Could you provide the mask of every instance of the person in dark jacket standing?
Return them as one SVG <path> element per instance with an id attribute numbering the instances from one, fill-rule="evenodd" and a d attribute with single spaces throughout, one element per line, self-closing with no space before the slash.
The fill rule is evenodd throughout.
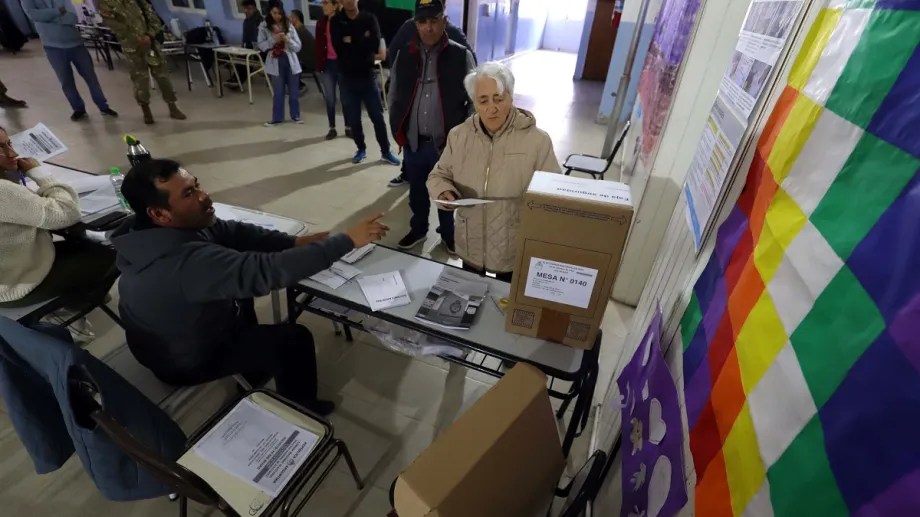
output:
<path id="1" fill-rule="evenodd" d="M 289 18 L 292 25 L 295 29 L 301 42 L 301 49 L 298 53 L 298 58 L 300 62 L 302 70 L 302 75 L 299 82 L 299 94 L 303 95 L 309 90 L 303 78 L 303 74 L 316 72 L 316 63 L 315 50 L 316 44 L 314 36 L 304 23 L 305 18 L 303 12 L 298 9 L 292 9 Z"/>
<path id="2" fill-rule="evenodd" d="M 265 19 L 259 11 L 255 0 L 243 0 L 241 4 L 245 18 L 242 24 L 242 36 L 241 47 L 249 49 L 257 49 L 259 27 Z M 237 64 L 230 70 L 231 74 L 235 68 L 236 75 L 240 78 L 242 83 L 245 83 L 245 76 L 247 72 L 246 66 Z M 224 82 L 224 86 L 232 90 L 240 90 L 240 85 L 232 76 Z M 263 61 L 266 53 L 262 53 Z"/>
<path id="3" fill-rule="evenodd" d="M 274 375 L 278 392 L 318 413 L 327 414 L 335 408 L 331 402 L 317 400 L 316 361 L 312 335 L 307 328 L 296 324 L 258 325 L 252 299 L 289 286 L 327 268 L 351 250 L 382 238 L 388 228 L 377 220 L 384 214 L 375 215 L 341 235 L 320 234 L 296 237 L 250 224 L 216 219 L 212 201 L 193 176 L 172 160 L 152 160 L 133 167 L 125 178 L 121 191 L 137 216 L 116 231 L 111 240 L 117 252 L 116 264 L 122 273 L 119 285 L 120 311 L 130 349 L 140 363 L 154 372 L 164 382 L 176 385 L 195 385 L 239 373 L 257 379 Z"/>
<path id="4" fill-rule="evenodd" d="M 381 159 L 392 165 L 400 165 L 400 160 L 392 153 L 383 112 L 381 94 L 375 76 L 375 57 L 381 53 L 381 34 L 378 20 L 371 14 L 358 10 L 358 0 L 341 0 L 342 11 L 329 20 L 333 46 L 337 55 L 341 75 L 343 103 L 346 111 L 346 123 L 351 129 L 357 150 L 353 158 L 353 163 L 359 163 L 365 160 L 367 155 L 364 134 L 361 122 L 361 106 L 364 105 L 374 126 L 376 138 L 381 149 Z"/>
<path id="5" fill-rule="evenodd" d="M 243 0 L 241 4 L 244 12 L 245 18 L 243 22 L 242 43 L 242 47 L 250 49 L 257 49 L 259 27 L 263 21 L 263 17 L 259 11 L 255 0 Z"/>
<path id="6" fill-rule="evenodd" d="M 389 97 L 390 126 L 397 142 L 404 150 L 405 169 L 410 185 L 409 203 L 412 214 L 409 233 L 397 244 L 403 249 L 413 248 L 425 240 L 429 227 L 430 202 L 426 184 L 429 174 L 438 162 L 449 132 L 468 118 L 471 112 L 471 103 L 464 86 L 464 78 L 475 66 L 474 57 L 468 49 L 448 39 L 445 32 L 447 22 L 442 0 L 417 0 L 414 19 L 418 34 L 400 49 L 391 70 L 391 87 Z M 438 209 L 442 241 L 450 254 L 454 253 L 454 221 L 452 212 Z"/>
<path id="7" fill-rule="evenodd" d="M 391 41 L 387 51 L 387 56 L 388 65 L 392 68 L 400 49 L 404 48 L 417 36 L 418 32 L 415 19 L 411 18 L 403 23 Z M 448 17 L 446 23 L 445 32 L 449 40 L 456 42 L 469 50 L 473 56 L 475 62 L 476 56 L 463 31 L 458 27 L 452 24 Z M 407 185 L 409 181 L 405 171 L 405 164 L 403 164 L 401 174 L 389 182 L 388 186 L 392 188 Z M 389 88 L 391 81 L 388 81 L 387 88 Z M 443 2 L 446 10 L 446 1 Z"/>

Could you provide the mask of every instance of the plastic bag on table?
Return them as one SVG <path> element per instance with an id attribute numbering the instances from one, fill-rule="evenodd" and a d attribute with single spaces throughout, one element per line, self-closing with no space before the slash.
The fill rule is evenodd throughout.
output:
<path id="1" fill-rule="evenodd" d="M 467 351 L 446 341 L 435 338 L 407 328 L 403 327 L 375 318 L 368 318 L 364 323 L 364 329 L 377 338 L 382 345 L 389 349 L 412 357 L 431 356 L 446 356 L 459 357 L 465 355 Z"/>

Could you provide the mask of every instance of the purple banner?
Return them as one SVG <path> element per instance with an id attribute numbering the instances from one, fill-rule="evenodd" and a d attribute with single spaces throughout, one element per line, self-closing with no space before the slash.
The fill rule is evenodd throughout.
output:
<path id="1" fill-rule="evenodd" d="M 617 380 L 623 402 L 622 415 L 622 487 L 623 501 L 621 512 L 622 517 L 651 517 L 675 515 L 688 502 L 684 480 L 683 431 L 677 388 L 662 354 L 660 343 L 662 317 L 659 309 L 634 355 Z"/>

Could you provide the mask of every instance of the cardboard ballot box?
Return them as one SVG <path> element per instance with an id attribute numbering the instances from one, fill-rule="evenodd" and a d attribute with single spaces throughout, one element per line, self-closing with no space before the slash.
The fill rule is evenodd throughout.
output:
<path id="1" fill-rule="evenodd" d="M 506 323 L 509 332 L 540 338 L 583 349 L 590 349 L 593 345 L 604 314 L 626 242 L 633 215 L 633 209 L 629 187 L 621 183 L 579 178 L 537 171 L 524 196 L 519 234 L 518 251 Z"/>
<path id="2" fill-rule="evenodd" d="M 395 509 L 399 517 L 531 517 L 545 512 L 565 465 L 553 412 L 547 392 L 545 375 L 533 366 L 519 363 L 465 413 L 438 437 L 397 479 L 395 490 Z"/>

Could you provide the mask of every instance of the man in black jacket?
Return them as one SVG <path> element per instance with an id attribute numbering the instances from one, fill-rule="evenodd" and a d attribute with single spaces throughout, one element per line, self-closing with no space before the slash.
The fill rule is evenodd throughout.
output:
<path id="1" fill-rule="evenodd" d="M 417 0 L 415 15 L 417 36 L 400 49 L 391 70 L 391 88 L 389 94 L 390 127 L 398 144 L 404 148 L 405 171 L 410 183 L 409 203 L 412 214 L 409 233 L 398 243 L 401 249 L 413 248 L 425 240 L 429 227 L 430 202 L 426 182 L 429 174 L 436 165 L 450 130 L 465 121 L 470 114 L 471 104 L 464 86 L 464 78 L 476 65 L 471 52 L 458 43 L 449 40 L 445 33 L 446 23 L 442 0 Z M 453 212 L 438 210 L 441 238 L 449 253 L 454 253 L 454 229 Z"/>
<path id="2" fill-rule="evenodd" d="M 346 125 L 352 129 L 352 136 L 357 148 L 352 163 L 360 163 L 367 158 L 367 148 L 361 121 L 361 106 L 364 105 L 373 124 L 376 138 L 381 150 L 381 160 L 392 165 L 400 165 L 400 160 L 392 153 L 386 126 L 380 92 L 375 75 L 375 59 L 386 51 L 381 48 L 381 32 L 376 16 L 358 9 L 358 0 L 340 0 L 342 11 L 330 19 L 331 40 L 336 52 L 342 81 L 341 91 L 346 113 Z"/>
<path id="3" fill-rule="evenodd" d="M 135 166 L 125 178 L 121 192 L 137 215 L 111 236 L 122 275 L 119 283 L 120 309 L 130 349 L 141 364 L 152 370 L 164 382 L 177 385 L 195 385 L 238 373 L 256 378 L 274 376 L 279 393 L 323 415 L 335 408 L 331 402 L 317 400 L 316 362 L 312 336 L 307 328 L 294 324 L 258 325 L 251 299 L 292 285 L 323 270 L 356 247 L 363 246 L 384 236 L 388 227 L 377 221 L 382 213 L 339 235 L 320 234 L 296 237 L 250 224 L 217 219 L 210 196 L 202 190 L 196 179 L 173 160 L 154 160 Z"/>
<path id="4" fill-rule="evenodd" d="M 241 4 L 244 11 L 245 17 L 243 22 L 242 45 L 244 48 L 253 49 L 257 48 L 258 34 L 258 29 L 263 20 L 263 18 L 257 7 L 256 0 L 243 0 Z"/>
<path id="5" fill-rule="evenodd" d="M 394 36 L 388 48 L 386 58 L 391 69 L 399 53 L 400 49 L 405 48 L 411 41 L 417 37 L 418 31 L 415 18 L 413 17 L 404 22 Z M 469 50 L 476 62 L 476 56 L 463 31 L 458 27 L 453 25 L 449 19 L 446 20 L 445 32 L 449 40 L 456 42 Z M 409 181 L 405 171 L 405 164 L 403 164 L 401 174 L 389 182 L 388 186 L 392 188 L 407 185 Z M 388 92 L 391 84 L 389 79 L 386 86 Z M 446 1 L 441 3 L 443 3 L 446 9 Z"/>

